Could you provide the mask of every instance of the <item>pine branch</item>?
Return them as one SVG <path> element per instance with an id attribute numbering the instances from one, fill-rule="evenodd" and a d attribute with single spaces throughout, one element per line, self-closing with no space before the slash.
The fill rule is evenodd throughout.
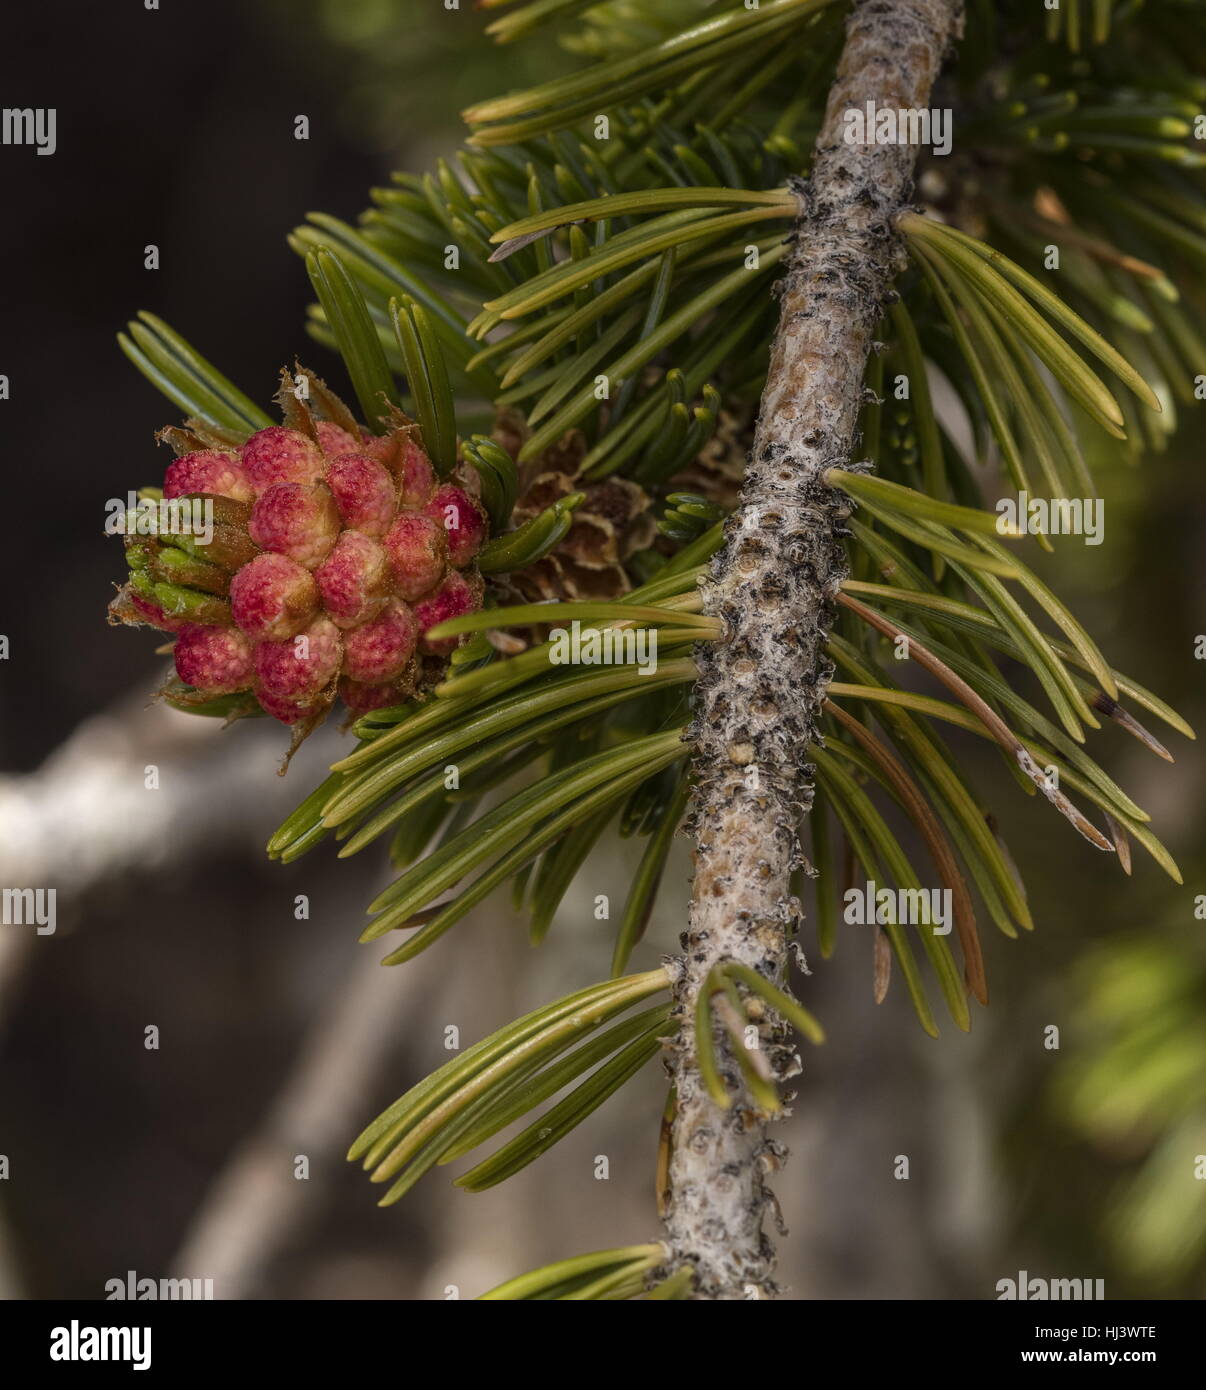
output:
<path id="1" fill-rule="evenodd" d="M 613 973 L 621 977 L 644 931 L 675 832 L 696 784 L 697 882 L 687 955 L 665 969 L 589 987 L 509 1025 L 404 1094 L 355 1146 L 394 1203 L 433 1166 L 465 1155 L 568 1085 L 573 1089 L 457 1181 L 479 1191 L 535 1161 L 665 1047 L 677 1084 L 664 1115 L 656 1181 L 668 1239 L 565 1260 L 502 1285 L 490 1299 L 738 1298 L 773 1291 L 763 1175 L 783 1154 L 765 1130 L 799 1064 L 785 1026 L 817 1043 L 821 1028 L 780 985 L 799 910 L 791 888 L 815 876 L 820 955 L 835 949 L 839 863 L 923 900 L 926 875 L 876 804 L 885 798 L 911 821 L 952 897 L 961 963 L 926 909 L 878 919 L 873 998 L 884 1000 L 892 961 L 924 1032 L 937 1037 L 929 984 L 961 1030 L 987 994 L 969 886 L 1006 937 L 1036 925 L 994 818 L 935 723 L 996 740 L 1020 789 L 1047 802 L 1129 874 L 1132 842 L 1181 883 L 1145 812 L 1087 751 L 1106 720 L 1171 760 L 1120 699 L 1194 737 L 1175 711 L 1110 665 L 1085 628 L 1019 554 L 1079 526 L 1103 456 L 1136 462 L 1172 435 L 1206 357 L 1193 314 L 1206 233 L 1189 122 L 1203 96 L 1179 28 L 1148 44 L 1158 16 L 1114 42 L 1100 64 L 1056 58 L 1050 75 L 998 45 L 990 0 L 974 0 L 949 98 L 959 109 L 969 179 L 927 168 L 925 209 L 913 204 L 909 146 L 846 146 L 844 117 L 861 106 L 922 108 L 961 14 L 958 0 L 857 0 L 847 29 L 833 0 L 780 0 L 699 20 L 700 0 L 657 0 L 658 18 L 596 5 L 565 44 L 595 66 L 472 108 L 472 145 L 428 175 L 398 174 L 353 227 L 318 212 L 291 237 L 316 286 L 308 331 L 341 357 L 364 423 L 305 368 L 282 375 L 283 431 L 168 325 L 142 314 L 121 344 L 139 370 L 190 417 L 158 434 L 180 456 L 123 533 L 130 578 L 110 607 L 111 620 L 184 630 L 165 701 L 204 716 L 296 715 L 295 744 L 322 711 L 263 701 L 257 662 L 236 691 L 193 648 L 245 651 L 248 625 L 276 680 L 277 649 L 227 597 L 254 550 L 246 493 L 281 438 L 301 459 L 363 445 L 359 476 L 392 467 L 408 506 L 442 479 L 476 523 L 456 543 L 471 568 L 449 613 L 423 599 L 424 657 L 403 683 L 345 687 L 359 743 L 272 836 L 269 853 L 288 864 L 330 838 L 348 858 L 385 836 L 397 877 L 372 904 L 364 942 L 394 937 L 384 964 L 410 962 L 506 881 L 538 944 L 594 844 L 609 831 L 648 838 L 616 932 Z M 143 535 L 140 512 L 183 483 L 218 487 L 215 543 Z M 925 386 L 931 361 L 953 387 L 973 440 L 969 458 Z M 919 692 L 889 673 L 887 642 L 954 697 Z M 1019 492 L 1013 521 L 983 508 L 999 469 Z M 577 0 L 534 0 L 506 28 L 577 12 Z M 566 623 L 615 670 L 563 651 L 548 623 Z M 603 1018 L 666 989 L 674 998 L 585 1039 Z M 767 366 L 777 309 L 763 293 L 784 262 L 782 322 Z M 660 665 L 648 668 L 633 628 L 658 639 Z M 303 556 L 331 540 L 319 506 Z M 347 642 L 319 619 L 320 654 Z M 741 506 L 724 526 L 752 443 Z M 765 223 L 796 220 L 789 240 Z"/>
<path id="2" fill-rule="evenodd" d="M 903 251 L 892 221 L 909 203 L 916 150 L 906 145 L 848 145 L 842 139 L 843 112 L 874 100 L 879 107 L 924 109 L 948 43 L 962 30 L 961 0 L 860 0 L 848 23 L 846 43 L 821 130 L 811 179 L 796 188 L 800 204 L 783 288 L 780 320 L 741 500 L 705 588 L 705 612 L 723 620 L 728 636 L 701 652 L 696 717 L 696 874 L 687 943 L 672 989 L 683 1027 L 671 1065 L 677 1094 L 665 1229 L 669 1274 L 688 1263 L 697 1271 L 695 1298 L 729 1300 L 772 1289 L 773 1250 L 762 1226 L 771 1197 L 763 1179 L 783 1151 L 767 1134 L 765 1117 L 743 1105 L 722 1109 L 701 1080 L 699 1045 L 692 1028 L 697 998 L 718 965 L 737 961 L 773 981 L 782 977 L 797 913 L 789 879 L 802 860 L 797 826 L 814 793 L 804 752 L 814 741 L 832 667 L 825 653 L 833 598 L 847 571 L 841 543 L 848 504 L 824 479 L 824 470 L 850 461 L 874 332 L 890 302 Z M 780 1080 L 799 1068 L 778 1027 L 764 1027 L 772 1067 Z M 716 1028 L 716 1046 L 727 1087 L 740 1092 L 742 1075 L 733 1048 Z"/>

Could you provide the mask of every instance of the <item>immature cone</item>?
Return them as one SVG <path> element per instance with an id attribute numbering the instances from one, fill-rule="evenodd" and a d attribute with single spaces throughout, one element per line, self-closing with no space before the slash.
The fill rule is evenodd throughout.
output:
<path id="1" fill-rule="evenodd" d="M 131 576 L 110 606 L 110 621 L 155 626 L 178 635 L 174 650 L 178 684 L 163 693 L 186 707 L 229 696 L 241 712 L 254 712 L 254 705 L 295 730 L 295 743 L 325 717 L 338 694 L 354 715 L 401 702 L 441 677 L 443 661 L 458 641 L 430 642 L 424 634 L 437 623 L 481 607 L 483 585 L 473 560 L 488 534 L 487 518 L 472 495 L 453 481 L 439 482 L 409 423 L 400 418 L 390 432 L 376 438 L 359 429 L 350 415 L 315 378 L 317 399 L 339 420 L 317 420 L 295 398 L 287 403 L 287 425 L 259 430 L 240 447 L 192 447 L 168 466 L 164 497 L 203 497 L 213 505 L 213 535 L 126 537 Z M 211 442 L 199 426 L 163 433 L 178 448 Z"/>

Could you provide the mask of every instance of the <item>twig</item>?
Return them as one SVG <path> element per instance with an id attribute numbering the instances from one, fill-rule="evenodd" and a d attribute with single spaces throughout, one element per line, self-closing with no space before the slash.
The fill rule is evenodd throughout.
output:
<path id="1" fill-rule="evenodd" d="M 847 144 L 844 112 L 887 107 L 924 109 L 948 45 L 962 30 L 961 0 L 860 0 L 854 7 L 808 183 L 794 183 L 800 203 L 781 299 L 781 315 L 741 499 L 704 589 L 706 614 L 723 619 L 727 638 L 701 649 L 695 725 L 697 797 L 693 820 L 698 855 L 688 938 L 673 992 L 685 1029 L 670 1066 L 677 1090 L 665 1239 L 670 1253 L 663 1275 L 690 1263 L 698 1275 L 693 1298 L 733 1300 L 772 1292 L 773 1250 L 762 1226 L 771 1198 L 763 1178 L 775 1148 L 749 1104 L 721 1109 L 701 1085 L 691 1022 L 698 990 L 718 960 L 736 960 L 772 979 L 781 979 L 796 911 L 789 876 L 801 861 L 796 824 L 813 797 L 799 751 L 811 745 L 832 668 L 824 654 L 833 598 L 846 572 L 841 542 L 847 506 L 823 479 L 824 470 L 850 462 L 868 355 L 902 258 L 892 220 L 911 199 L 916 150 L 905 144 Z M 729 1047 L 721 1058 L 727 1086 L 739 1095 L 742 1076 Z M 790 1050 L 784 1047 L 779 1077 L 790 1068 Z"/>

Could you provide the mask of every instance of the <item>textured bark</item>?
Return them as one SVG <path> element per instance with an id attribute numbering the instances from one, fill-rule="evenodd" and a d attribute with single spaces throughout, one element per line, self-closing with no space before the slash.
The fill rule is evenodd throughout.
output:
<path id="1" fill-rule="evenodd" d="M 698 787 L 694 816 L 696 870 L 689 926 L 674 988 L 683 1028 L 670 1064 L 677 1091 L 664 1237 L 668 1272 L 688 1262 L 697 1270 L 695 1298 L 725 1300 L 773 1294 L 774 1251 L 763 1224 L 773 1200 L 764 1179 L 784 1155 L 745 1093 L 733 1055 L 716 1032 L 722 1073 L 734 1105 L 718 1108 L 700 1082 L 692 1020 L 697 992 L 714 964 L 735 959 L 781 983 L 798 912 L 789 877 L 803 862 L 797 830 L 813 799 L 807 757 L 832 669 L 824 653 L 833 597 L 846 572 L 841 542 L 848 506 L 822 479 L 826 468 L 850 464 L 868 354 L 902 259 L 892 219 L 910 200 L 917 149 L 906 145 L 854 145 L 843 142 L 843 113 L 849 108 L 925 108 L 947 47 L 961 30 L 961 0 L 859 0 L 852 13 L 809 180 L 797 186 L 800 208 L 781 292 L 781 314 L 741 500 L 704 588 L 705 611 L 725 621 L 726 638 L 701 650 L 694 737 Z M 779 1021 L 763 1022 L 761 1049 L 781 1081 L 800 1069 Z"/>

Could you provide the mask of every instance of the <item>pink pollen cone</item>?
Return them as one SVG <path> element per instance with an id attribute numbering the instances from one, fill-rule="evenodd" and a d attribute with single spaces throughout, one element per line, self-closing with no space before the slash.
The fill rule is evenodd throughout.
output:
<path id="1" fill-rule="evenodd" d="M 421 506 L 429 500 L 435 488 L 434 470 L 426 453 L 412 441 L 408 441 L 405 447 L 399 471 L 401 497 L 404 504 L 412 506 Z"/>
<path id="2" fill-rule="evenodd" d="M 329 458 L 348 452 L 355 452 L 359 447 L 359 441 L 352 435 L 341 427 L 329 421 L 315 421 L 315 427 L 322 450 Z"/>
<path id="3" fill-rule="evenodd" d="M 273 695 L 266 691 L 260 691 L 257 696 L 259 703 L 266 713 L 286 725 L 292 725 L 319 715 L 329 706 L 329 701 L 319 697 L 307 700 L 300 700 Z"/>
<path id="4" fill-rule="evenodd" d="M 405 679 L 376 686 L 371 686 L 345 678 L 340 681 L 338 689 L 340 698 L 352 714 L 358 715 L 407 701 L 413 693 L 413 684 Z"/>
<path id="5" fill-rule="evenodd" d="M 397 482 L 401 504 L 410 507 L 421 507 L 430 497 L 436 486 L 435 474 L 429 459 L 422 447 L 403 432 L 394 432 L 380 437 L 366 436 L 359 450 L 383 464 Z"/>
<path id="6" fill-rule="evenodd" d="M 339 670 L 341 657 L 341 640 L 338 630 L 327 617 L 319 617 L 304 631 L 283 641 L 259 642 L 254 649 L 254 668 L 258 683 L 257 692 L 284 699 L 307 700 L 316 696 L 326 688 Z"/>
<path id="7" fill-rule="evenodd" d="M 170 499 L 190 494 L 207 494 L 228 497 L 241 502 L 251 502 L 255 496 L 252 485 L 236 454 L 216 451 L 196 451 L 181 456 L 172 462 L 166 470 L 163 489 L 164 498 Z"/>
<path id="8" fill-rule="evenodd" d="M 480 580 L 476 586 L 458 572 L 452 572 L 434 593 L 414 606 L 414 613 L 421 633 L 425 634 L 431 628 L 445 621 L 476 611 L 480 605 L 481 593 Z M 462 639 L 454 637 L 440 641 L 429 641 L 425 635 L 420 639 L 420 648 L 425 652 L 437 655 L 447 655 L 457 647 Z"/>
<path id="9" fill-rule="evenodd" d="M 303 484 L 313 483 L 321 479 L 324 469 L 324 458 L 319 448 L 308 436 L 282 426 L 273 426 L 254 433 L 243 446 L 242 462 L 254 491 L 259 494 L 275 483 L 288 482 Z"/>
<path id="10" fill-rule="evenodd" d="M 463 568 L 478 551 L 486 536 L 486 521 L 484 513 L 462 489 L 447 484 L 438 488 L 423 508 L 424 513 L 439 522 L 446 529 L 450 561 L 454 568 Z"/>
<path id="11" fill-rule="evenodd" d="M 407 600 L 418 598 L 439 583 L 447 568 L 448 542 L 443 526 L 429 516 L 413 512 L 402 512 L 381 541 L 388 556 L 396 592 Z"/>
<path id="12" fill-rule="evenodd" d="M 252 647 L 247 638 L 237 629 L 190 625 L 184 628 L 174 648 L 175 667 L 180 680 L 204 693 L 217 696 L 247 689 L 252 683 Z"/>
<path id="13" fill-rule="evenodd" d="M 182 632 L 191 625 L 186 619 L 170 617 L 160 607 L 128 587 L 125 591 L 125 597 L 146 623 L 163 631 L 178 633 Z"/>
<path id="14" fill-rule="evenodd" d="M 389 602 L 378 617 L 345 635 L 344 674 L 351 679 L 369 685 L 379 685 L 393 680 L 403 672 L 414 654 L 418 628 L 414 615 L 406 604 L 395 599 Z"/>
<path id="15" fill-rule="evenodd" d="M 362 453 L 345 453 L 335 459 L 328 468 L 327 483 L 333 494 L 344 525 L 372 537 L 381 537 L 389 528 L 397 511 L 395 483 L 382 464 Z"/>
<path id="16" fill-rule="evenodd" d="M 285 555 L 307 569 L 313 569 L 325 559 L 334 545 L 340 531 L 338 509 L 326 484 L 305 485 L 294 483 L 278 483 L 265 490 L 255 504 L 247 527 L 252 540 L 264 549 Z"/>
<path id="17" fill-rule="evenodd" d="M 389 595 L 390 574 L 387 557 L 382 545 L 359 532 L 350 530 L 342 533 L 328 557 L 313 573 L 324 607 L 335 623 L 342 627 L 358 626 L 376 615 Z"/>
<path id="18" fill-rule="evenodd" d="M 266 552 L 257 556 L 237 572 L 232 579 L 230 597 L 234 621 L 242 631 L 255 640 L 283 640 L 296 634 L 312 620 L 318 610 L 318 591 L 310 572 L 283 555 Z"/>

